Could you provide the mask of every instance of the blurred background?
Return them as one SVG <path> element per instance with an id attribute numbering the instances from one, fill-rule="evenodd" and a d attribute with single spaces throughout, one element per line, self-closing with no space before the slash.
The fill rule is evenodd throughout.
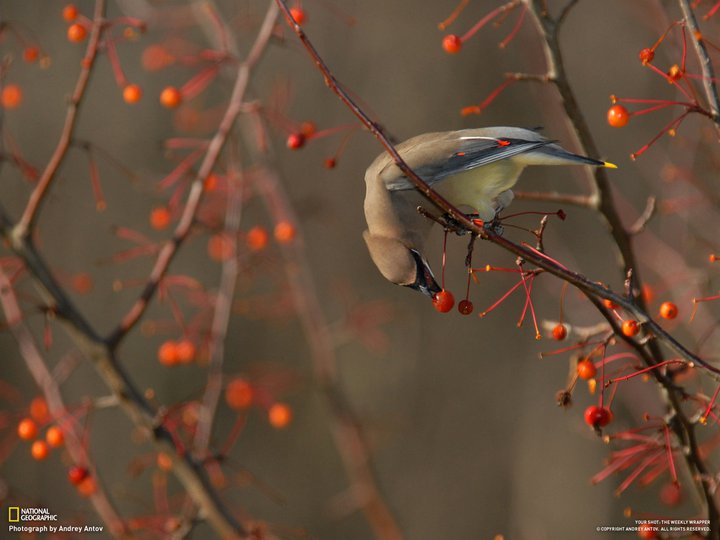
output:
<path id="1" fill-rule="evenodd" d="M 613 498 L 616 477 L 592 486 L 589 479 L 602 468 L 608 448 L 583 421 L 582 411 L 598 399 L 579 384 L 570 410 L 558 408 L 554 395 L 568 383 L 569 355 L 538 357 L 561 346 L 547 335 L 538 342 L 530 320 L 516 327 L 526 298 L 520 290 L 483 319 L 477 317 L 517 282 L 513 275 L 481 273 L 469 292 L 477 312 L 438 314 L 424 296 L 386 282 L 372 264 L 363 241 L 364 170 L 382 149 L 365 131 L 354 132 L 333 170 L 322 165 L 340 147 L 343 135 L 312 140 L 297 152 L 285 148 L 289 127 L 312 120 L 319 130 L 354 123 L 281 19 L 278 32 L 252 77 L 247 98 L 265 104 L 270 129 L 265 166 L 274 168 L 298 229 L 291 261 L 275 241 L 259 254 L 244 255 L 225 351 L 226 374 L 289 381 L 280 398 L 293 408 L 293 423 L 281 431 L 269 426 L 262 406 L 253 408 L 227 462 L 229 506 L 243 516 L 277 525 L 274 534 L 287 539 L 302 530 L 309 538 L 362 540 L 375 537 L 349 495 L 349 481 L 333 438 L 332 413 L 314 375 L 311 347 L 288 288 L 286 264 L 307 268 L 332 343 L 339 387 L 345 393 L 372 448 L 372 464 L 382 496 L 408 540 L 596 538 L 596 526 L 629 524 L 623 509 L 686 518 L 698 507 L 690 494 L 685 507 L 669 509 L 658 502 L 658 484 Z M 175 112 L 161 108 L 156 97 L 166 85 L 182 86 L 198 69 L 180 63 L 152 73 L 142 67 L 143 50 L 155 43 L 187 49 L 214 47 L 218 38 L 200 14 L 206 3 L 122 1 L 109 3 L 109 15 L 151 16 L 146 33 L 117 45 L 126 79 L 142 86 L 145 97 L 133 107 L 124 102 L 106 57 L 100 57 L 82 109 L 75 138 L 95 145 L 113 159 L 96 155 L 106 208 L 98 212 L 85 151 L 71 148 L 40 220 L 37 244 L 80 308 L 102 333 L 109 332 L 134 301 L 154 259 L 148 256 L 118 261 L 113 256 L 135 245 L 117 237 L 116 227 L 127 227 L 159 243 L 170 232 L 153 230 L 147 219 L 153 207 L 167 203 L 173 191 L 157 187 L 181 159 L 162 145 L 170 137 L 210 137 L 228 96 L 234 69 L 229 67 L 205 92 Z M 305 0 L 305 30 L 336 76 L 398 141 L 425 132 L 494 125 L 536 126 L 571 150 L 579 151 L 554 88 L 531 81 L 510 86 L 480 115 L 460 116 L 460 108 L 482 102 L 509 72 L 544 73 L 543 51 L 531 15 L 506 49 L 497 47 L 518 19 L 516 9 L 500 27 L 487 26 L 454 56 L 443 52 L 438 26 L 456 7 L 456 1 Z M 636 162 L 628 158 L 673 118 L 671 110 L 636 118 L 622 131 L 606 124 L 609 96 L 672 98 L 673 88 L 638 62 L 638 50 L 651 46 L 679 14 L 675 1 L 580 1 L 568 16 L 561 37 L 568 75 L 602 155 L 620 168 L 609 172 L 625 224 L 634 223 L 652 194 L 670 202 L 637 242 L 642 274 L 659 294 L 688 304 L 718 223 L 714 212 L 695 202 L 699 196 L 678 170 L 704 180 L 711 174 L 712 156 L 703 150 L 708 126 L 697 118 L 687 119 L 675 138 L 663 137 Z M 3 114 L 4 145 L 41 170 L 56 145 L 85 46 L 67 42 L 61 1 L 0 3 L 1 21 L 37 42 L 51 60 L 45 68 L 21 63 L 17 37 L 5 29 L 2 56 L 15 58 L 3 78 L 24 88 L 22 106 Z M 126 517 L 153 515 L 153 452 L 120 410 L 110 408 L 87 415 L 88 447 L 108 495 Z M 200 398 L 206 378 L 202 362 L 168 369 L 156 361 L 159 343 L 180 333 L 167 302 L 157 302 L 120 349 L 121 361 L 141 390 L 152 389 L 154 404 L 167 406 Z M 68 462 L 61 452 L 38 464 L 5 430 L 2 475 L 6 498 L 46 505 L 58 514 L 100 523 L 65 478 Z M 545 247 L 565 265 L 621 291 L 624 278 L 604 223 L 588 210 L 563 205 L 567 220 L 550 220 Z M 50 366 L 71 366 L 62 388 L 69 406 L 106 393 L 105 386 L 58 325 L 50 323 L 53 341 L 46 355 Z M 14 419 L 38 393 L 10 334 L 0 334 L 0 378 L 21 395 L 2 404 Z M 199 226 L 171 268 L 171 274 L 193 277 L 211 291 L 217 289 L 221 265 L 207 258 L 207 230 Z M 254 38 L 268 2 L 241 0 L 212 3 L 232 32 L 242 58 Z M 644 413 L 663 414 L 654 384 L 635 381 L 624 386 L 614 401 L 615 429 L 637 424 Z M 517 189 L 587 193 L 584 169 L 526 169 Z M 17 218 L 31 187 L 14 166 L 2 166 L 1 203 Z M 559 320 L 561 283 L 541 275 L 532 293 L 539 320 Z M 448 238 L 447 287 L 461 300 L 465 286 L 465 238 Z M 578 293 L 566 291 L 564 319 L 575 326 L 601 322 Z M 261 199 L 250 194 L 243 207 L 241 229 L 275 226 Z M 462 34 L 499 2 L 475 0 L 447 31 Z M 513 257 L 481 242 L 475 249 L 474 266 L 514 266 Z M 212 441 L 220 448 L 238 415 L 221 403 Z M 676 33 L 657 52 L 657 65 L 677 63 L 681 46 Z M 430 241 L 431 264 L 439 274 L 443 231 L 435 230 Z M 517 200 L 511 210 L 557 211 L 559 205 Z M 91 273 L 92 290 L 73 290 L 73 276 Z M 32 312 L 27 319 L 42 337 L 45 322 Z M 529 234 L 506 227 L 508 238 L 532 242 Z M 212 530 L 201 525 L 190 537 L 213 538 Z M 535 228 L 539 217 L 530 215 L 513 223 Z M 93 2 L 77 1 L 82 14 L 92 16 Z M 179 307 L 191 318 L 195 308 L 184 300 Z M 693 332 L 680 328 L 677 335 L 693 343 Z M 33 288 L 24 283 L 28 306 L 33 306 Z M 565 2 L 547 0 L 554 14 Z M 181 493 L 171 477 L 169 493 Z"/>

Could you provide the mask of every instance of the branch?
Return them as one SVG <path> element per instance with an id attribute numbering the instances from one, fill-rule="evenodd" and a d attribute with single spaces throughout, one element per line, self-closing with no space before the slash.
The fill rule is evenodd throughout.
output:
<path id="1" fill-rule="evenodd" d="M 713 65 L 704 43 L 702 34 L 699 28 L 696 17 L 688 0 L 678 0 L 688 28 L 692 34 L 694 47 L 701 67 L 702 75 L 702 80 L 705 93 L 716 129 L 720 136 L 720 100 L 715 83 L 715 75 Z"/>
<path id="2" fill-rule="evenodd" d="M 160 283 L 167 271 L 180 246 L 189 234 L 202 198 L 204 181 L 213 170 L 238 116 L 243 110 L 243 101 L 252 70 L 260 59 L 272 35 L 278 13 L 277 7 L 271 0 L 270 5 L 255 41 L 246 59 L 239 67 L 229 103 L 216 133 L 209 144 L 204 158 L 192 183 L 186 204 L 172 238 L 163 245 L 143 291 L 118 326 L 107 339 L 112 349 L 117 347 L 125 335 L 130 332 L 144 314 Z"/>
<path id="3" fill-rule="evenodd" d="M 81 105 L 97 56 L 99 42 L 105 27 L 105 20 L 106 0 L 96 0 L 92 26 L 87 49 L 81 64 L 81 71 L 69 103 L 64 125 L 58 144 L 29 199 L 23 213 L 12 234 L 14 237 L 25 238 L 31 233 L 38 216 L 39 210 L 44 200 L 71 143 Z"/>
<path id="4" fill-rule="evenodd" d="M 573 285 L 586 294 L 617 332 L 617 326 L 600 302 L 600 298 L 614 301 L 642 324 L 650 337 L 647 341 L 648 353 L 639 341 L 628 338 L 634 346 L 643 350 L 646 361 L 651 366 L 663 359 L 657 343 L 662 342 L 682 358 L 704 368 L 717 379 L 720 374 L 720 369 L 706 362 L 679 343 L 648 315 L 641 295 L 633 290 L 633 297 L 627 298 L 560 266 L 536 252 L 529 250 L 476 225 L 428 186 L 421 178 L 410 169 L 378 126 L 357 104 L 337 81 L 300 26 L 293 21 L 285 0 L 276 0 L 286 16 L 288 23 L 292 27 L 323 76 L 326 84 L 379 141 L 411 183 L 430 201 L 453 218 L 460 226 L 484 239 L 496 244 Z M 557 33 L 560 26 L 545 13 L 543 0 L 525 0 L 537 23 L 545 40 L 545 50 L 548 67 L 548 78 L 558 87 L 565 110 L 586 153 L 590 155 L 598 155 L 596 146 L 565 73 Z M 611 190 L 605 170 L 597 168 L 593 177 L 595 207 L 604 218 L 623 259 L 624 274 L 632 273 L 637 266 L 629 235 L 622 225 L 613 201 Z M 710 479 L 702 474 L 705 469 L 696 444 L 690 444 L 685 459 L 695 478 L 701 478 L 701 491 L 707 506 L 712 531 L 718 531 L 718 513 L 711 495 Z M 661 383 L 669 396 L 667 400 L 679 422 L 674 422 L 672 426 L 678 438 L 685 443 L 695 440 L 694 427 L 684 414 L 675 388 L 670 381 L 662 379 Z"/>
<path id="5" fill-rule="evenodd" d="M 64 446 L 74 463 L 82 464 L 88 461 L 82 441 L 82 435 L 77 431 L 75 423 L 67 420 L 68 413 L 59 386 L 48 369 L 30 331 L 24 322 L 14 289 L 4 270 L 0 266 L 0 301 L 6 318 L 7 324 L 17 343 L 28 370 L 45 397 L 51 415 L 60 425 L 65 437 Z M 88 497 L 97 513 L 107 526 L 111 534 L 122 537 L 128 532 L 123 521 L 98 482 L 98 489 Z M 97 475 L 92 475 L 98 481 Z"/>

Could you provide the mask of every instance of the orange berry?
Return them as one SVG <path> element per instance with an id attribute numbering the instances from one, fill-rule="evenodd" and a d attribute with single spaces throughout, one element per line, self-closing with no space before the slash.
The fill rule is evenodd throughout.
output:
<path id="1" fill-rule="evenodd" d="M 444 37 L 442 42 L 442 46 L 445 51 L 450 54 L 455 54 L 461 51 L 463 43 L 460 37 L 454 34 L 449 34 Z"/>
<path id="2" fill-rule="evenodd" d="M 164 452 L 160 452 L 157 456 L 156 461 L 158 468 L 164 471 L 170 471 L 172 468 L 172 460 L 170 456 Z"/>
<path id="3" fill-rule="evenodd" d="M 336 167 L 338 161 L 334 158 L 326 158 L 323 163 L 323 166 L 328 169 L 332 169 Z"/>
<path id="4" fill-rule="evenodd" d="M 225 399 L 228 406 L 232 409 L 237 410 L 249 407 L 253 401 L 255 392 L 251 384 L 245 379 L 238 377 L 229 382 L 226 387 L 225 394 Z"/>
<path id="5" fill-rule="evenodd" d="M 32 46 L 28 46 L 23 51 L 23 60 L 27 63 L 34 63 L 38 59 L 39 55 L 39 48 Z"/>
<path id="6" fill-rule="evenodd" d="M 141 87 L 136 84 L 127 84 L 123 90 L 123 98 L 126 103 L 130 104 L 134 104 L 140 101 L 142 97 L 143 93 Z"/>
<path id="7" fill-rule="evenodd" d="M 292 242 L 296 235 L 296 230 L 294 226 L 290 222 L 286 221 L 281 221 L 276 224 L 274 231 L 274 236 L 277 242 L 282 244 L 286 244 Z"/>
<path id="8" fill-rule="evenodd" d="M 650 48 L 645 48 L 641 50 L 639 54 L 639 58 L 643 65 L 645 65 L 651 62 L 654 58 L 654 50 Z"/>
<path id="9" fill-rule="evenodd" d="M 97 485 L 95 479 L 91 476 L 87 475 L 77 486 L 77 489 L 79 494 L 84 497 L 88 497 L 94 494 L 97 489 Z"/>
<path id="10" fill-rule="evenodd" d="M 30 415 L 37 423 L 43 424 L 47 422 L 50 418 L 49 409 L 46 401 L 44 397 L 38 396 L 31 401 L 29 408 Z"/>
<path id="11" fill-rule="evenodd" d="M 234 247 L 229 237 L 225 234 L 221 233 L 217 233 L 209 238 L 208 243 L 208 253 L 211 259 L 220 262 L 230 259 L 234 254 Z"/>
<path id="12" fill-rule="evenodd" d="M 160 97 L 160 101 L 163 106 L 167 108 L 175 108 L 179 106 L 182 102 L 182 94 L 178 88 L 172 86 L 168 86 L 161 92 Z"/>
<path id="13" fill-rule="evenodd" d="M 300 133 L 306 137 L 310 137 L 317 132 L 317 127 L 315 122 L 311 121 L 302 121 L 300 128 Z"/>
<path id="14" fill-rule="evenodd" d="M 20 106 L 23 98 L 23 93 L 21 88 L 16 84 L 8 84 L 2 88 L 2 92 L 0 94 L 0 104 L 7 109 L 14 109 Z"/>
<path id="15" fill-rule="evenodd" d="M 141 56 L 141 64 L 146 71 L 157 71 L 166 67 L 174 62 L 174 57 L 166 51 L 166 50 L 162 45 L 156 44 L 152 44 L 145 48 Z"/>
<path id="16" fill-rule="evenodd" d="M 38 433 L 38 429 L 36 423 L 32 419 L 28 418 L 23 418 L 18 424 L 17 429 L 17 433 L 20 439 L 26 440 L 30 440 L 35 438 Z"/>
<path id="17" fill-rule="evenodd" d="M 64 444 L 64 434 L 61 428 L 57 426 L 51 426 L 46 433 L 46 440 L 49 445 L 50 446 L 55 448 L 60 447 Z"/>
<path id="18" fill-rule="evenodd" d="M 272 405 L 268 411 L 268 420 L 271 425 L 277 429 L 282 429 L 288 426 L 292 420 L 293 413 L 291 408 L 287 404 L 281 403 L 276 403 Z"/>
<path id="19" fill-rule="evenodd" d="M 623 322 L 622 327 L 622 332 L 625 336 L 629 337 L 633 337 L 639 333 L 639 326 L 636 320 L 629 319 Z"/>
<path id="20" fill-rule="evenodd" d="M 247 233 L 246 238 L 246 242 L 250 250 L 255 251 L 259 251 L 266 247 L 269 237 L 267 230 L 263 227 L 258 225 L 250 229 Z"/>
<path id="21" fill-rule="evenodd" d="M 684 73 L 683 69 L 679 66 L 675 64 L 669 69 L 668 74 L 669 78 L 676 81 L 681 78 L 683 77 Z"/>
<path id="22" fill-rule="evenodd" d="M 602 303 L 607 309 L 614 310 L 618 308 L 618 305 L 611 300 L 607 299 L 603 299 Z"/>
<path id="23" fill-rule="evenodd" d="M 678 307 L 673 303 L 668 301 L 661 304 L 659 313 L 662 318 L 666 319 L 671 320 L 676 318 L 678 314 Z"/>
<path id="24" fill-rule="evenodd" d="M 560 341 L 564 340 L 567 336 L 567 328 L 562 324 L 557 324 L 552 331 L 552 335 L 555 340 Z"/>
<path id="25" fill-rule="evenodd" d="M 295 150 L 299 149 L 303 147 L 306 141 L 306 137 L 301 133 L 291 133 L 287 139 L 286 144 L 289 149 Z"/>
<path id="26" fill-rule="evenodd" d="M 215 191 L 218 186 L 218 176 L 212 173 L 204 180 L 203 184 L 205 191 L 210 192 Z"/>
<path id="27" fill-rule="evenodd" d="M 93 282 L 92 277 L 89 273 L 85 272 L 81 272 L 74 275 L 72 278 L 71 286 L 77 293 L 82 294 L 86 294 L 92 290 L 93 286 Z"/>
<path id="28" fill-rule="evenodd" d="M 438 312 L 444 313 L 449 312 L 452 308 L 454 304 L 454 296 L 450 291 L 442 290 L 434 295 L 432 300 L 433 306 Z"/>
<path id="29" fill-rule="evenodd" d="M 608 109 L 607 116 L 607 120 L 609 125 L 613 127 L 619 128 L 623 127 L 627 125 L 630 119 L 630 114 L 624 106 L 620 105 L 613 105 Z"/>
<path id="30" fill-rule="evenodd" d="M 76 6 L 72 4 L 69 4 L 64 7 L 62 11 L 62 15 L 63 19 L 67 22 L 71 22 L 75 20 L 79 14 L 78 10 Z"/>
<path id="31" fill-rule="evenodd" d="M 594 364 L 590 359 L 584 359 L 579 361 L 577 365 L 577 371 L 578 377 L 584 380 L 588 380 L 593 379 L 595 375 L 597 370 Z"/>
<path id="32" fill-rule="evenodd" d="M 682 492 L 681 487 L 678 483 L 672 482 L 668 482 L 663 485 L 660 491 L 660 500 L 665 504 L 669 506 L 676 506 L 681 503 L 682 497 Z"/>
<path id="33" fill-rule="evenodd" d="M 157 230 L 162 230 L 168 227 L 170 223 L 171 219 L 171 215 L 169 210 L 167 207 L 161 206 L 153 209 L 150 214 L 150 221 L 151 227 Z"/>
<path id="34" fill-rule="evenodd" d="M 166 366 L 172 366 L 177 364 L 180 360 L 177 344 L 175 341 L 169 340 L 163 343 L 159 348 L 157 354 L 159 362 Z"/>
<path id="35" fill-rule="evenodd" d="M 38 461 L 44 460 L 48 457 L 49 453 L 49 446 L 45 441 L 41 440 L 37 440 L 32 443 L 31 449 L 31 454 L 33 458 Z"/>
<path id="36" fill-rule="evenodd" d="M 290 13 L 295 22 L 299 25 L 301 25 L 305 22 L 306 18 L 306 14 L 304 10 L 300 7 L 290 7 Z"/>
<path id="37" fill-rule="evenodd" d="M 180 363 L 190 363 L 195 358 L 196 354 L 196 348 L 194 344 L 191 340 L 187 339 L 183 339 L 176 345 L 178 357 Z"/>
<path id="38" fill-rule="evenodd" d="M 74 23 L 68 27 L 67 35 L 68 40 L 75 43 L 79 43 L 83 41 L 87 36 L 87 29 L 82 25 L 78 23 Z"/>

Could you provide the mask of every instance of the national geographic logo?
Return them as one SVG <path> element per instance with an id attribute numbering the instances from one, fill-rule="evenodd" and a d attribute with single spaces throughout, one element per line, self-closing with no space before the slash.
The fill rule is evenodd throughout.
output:
<path id="1" fill-rule="evenodd" d="M 28 533 L 32 534 L 81 533 L 94 533 L 103 532 L 105 526 L 99 525 L 65 525 L 58 523 L 58 515 L 52 514 L 48 508 L 36 507 L 16 507 L 8 507 L 8 532 L 13 533 L 24 534 Z"/>
<path id="2" fill-rule="evenodd" d="M 36 507 L 8 507 L 8 523 L 14 523 L 30 521 L 34 522 L 43 521 L 57 521 L 59 517 L 55 514 L 51 514 L 48 508 Z"/>

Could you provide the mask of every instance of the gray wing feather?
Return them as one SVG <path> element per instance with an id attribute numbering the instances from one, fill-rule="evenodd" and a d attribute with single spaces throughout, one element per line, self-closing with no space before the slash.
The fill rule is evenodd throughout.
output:
<path id="1" fill-rule="evenodd" d="M 453 154 L 445 161 L 437 164 L 419 167 L 414 170 L 430 186 L 448 177 L 501 160 L 508 159 L 516 155 L 521 154 L 552 143 L 553 141 L 545 139 L 538 141 L 527 141 L 515 139 L 508 140 L 510 144 L 503 146 L 499 145 L 497 139 L 485 137 L 468 138 L 461 151 Z M 387 189 L 394 191 L 414 189 L 414 185 L 404 176 L 400 176 L 387 184 Z"/>

